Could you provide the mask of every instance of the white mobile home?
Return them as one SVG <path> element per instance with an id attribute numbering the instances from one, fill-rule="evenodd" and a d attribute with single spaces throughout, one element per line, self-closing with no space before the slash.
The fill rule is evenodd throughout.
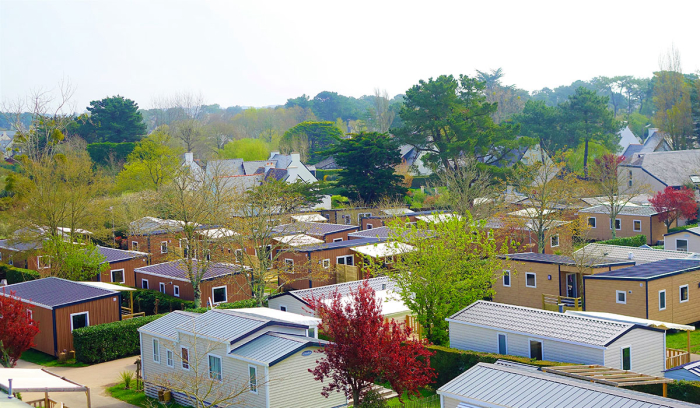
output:
<path id="1" fill-rule="evenodd" d="M 521 356 L 541 360 L 582 364 L 594 364 L 661 377 L 665 366 L 665 330 L 629 323 L 584 317 L 485 301 L 477 301 L 449 318 L 450 346 L 458 349 Z"/>

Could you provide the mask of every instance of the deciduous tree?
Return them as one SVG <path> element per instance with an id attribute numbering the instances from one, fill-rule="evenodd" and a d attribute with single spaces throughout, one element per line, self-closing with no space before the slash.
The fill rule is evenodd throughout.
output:
<path id="1" fill-rule="evenodd" d="M 133 151 L 129 154 L 123 170 L 117 175 L 116 182 L 118 191 L 129 191 L 133 192 L 147 190 L 156 190 L 173 179 L 181 165 L 179 155 L 181 151 L 172 146 L 172 141 L 167 125 L 158 128 L 137 144 Z"/>
<path id="2" fill-rule="evenodd" d="M 259 139 L 243 138 L 245 139 L 239 139 L 228 142 L 219 152 L 219 156 L 223 159 L 242 159 L 246 161 L 265 160 L 270 156 L 270 152 L 266 144 L 263 140 Z"/>
<path id="3" fill-rule="evenodd" d="M 300 123 L 286 131 L 280 143 L 280 147 L 283 153 L 289 153 L 296 150 L 302 154 L 301 158 L 303 162 L 314 164 L 328 156 L 321 153 L 329 148 L 344 136 L 342 132 L 337 128 L 335 122 L 312 122 L 309 121 Z"/>
<path id="4" fill-rule="evenodd" d="M 659 212 L 659 219 L 664 222 L 668 230 L 673 222 L 682 217 L 688 219 L 693 219 L 697 218 L 698 212 L 698 208 L 695 196 L 694 191 L 686 187 L 679 189 L 675 189 L 668 185 L 664 190 L 656 193 L 649 201 L 657 212 Z"/>
<path id="5" fill-rule="evenodd" d="M 33 340 L 35 336 L 39 331 L 38 324 L 30 316 L 30 311 L 33 306 L 23 303 L 19 298 L 15 297 L 15 292 L 10 291 L 8 294 L 3 287 L 0 297 L 0 363 L 3 367 L 10 368 L 14 367 L 23 352 L 34 346 Z"/>
<path id="6" fill-rule="evenodd" d="M 76 235 L 74 241 L 64 239 L 63 235 L 53 235 L 42 241 L 42 253 L 50 265 L 49 270 L 49 276 L 53 276 L 74 281 L 84 281 L 93 279 L 103 272 L 109 269 L 109 265 L 105 262 L 105 258 L 99 251 L 95 245 Z"/>

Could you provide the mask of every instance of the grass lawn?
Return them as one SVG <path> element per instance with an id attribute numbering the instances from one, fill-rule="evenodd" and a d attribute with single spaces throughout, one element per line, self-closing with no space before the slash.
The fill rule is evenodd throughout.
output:
<path id="1" fill-rule="evenodd" d="M 398 398 L 393 398 L 387 401 L 387 407 L 399 407 L 422 408 L 440 408 L 440 402 L 439 398 L 434 398 L 429 401 L 424 399 L 432 397 L 437 394 L 434 390 L 428 389 L 420 389 L 421 397 L 419 398 L 413 398 L 409 399 L 408 397 L 404 396 L 404 404 L 401 403 Z"/>
<path id="2" fill-rule="evenodd" d="M 144 392 L 131 389 L 125 390 L 123 382 L 106 389 L 107 393 L 114 398 L 128 403 L 137 406 L 145 408 L 150 408 L 160 406 L 174 408 L 186 408 L 174 402 L 167 404 L 160 403 L 155 399 L 146 396 Z"/>
<path id="3" fill-rule="evenodd" d="M 666 338 L 666 344 L 667 348 L 671 348 L 685 350 L 687 349 L 687 335 L 685 331 L 679 331 L 672 334 L 667 333 Z M 700 331 L 696 330 L 690 332 L 691 342 L 691 350 L 693 353 L 700 354 Z"/>
<path id="4" fill-rule="evenodd" d="M 45 353 L 32 349 L 22 352 L 21 358 L 22 360 L 33 363 L 43 366 L 48 367 L 85 367 L 89 365 L 81 362 L 77 362 L 74 358 L 63 363 L 60 362 L 54 357 Z"/>

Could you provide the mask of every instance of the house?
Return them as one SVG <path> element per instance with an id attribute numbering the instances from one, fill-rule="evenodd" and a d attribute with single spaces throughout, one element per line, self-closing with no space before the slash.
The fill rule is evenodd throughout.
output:
<path id="1" fill-rule="evenodd" d="M 207 388 L 211 393 L 205 395 L 229 394 L 242 390 L 236 401 L 240 405 L 253 408 L 282 408 L 291 407 L 326 408 L 346 406 L 347 401 L 343 393 L 331 393 L 328 399 L 320 395 L 324 383 L 315 380 L 309 370 L 314 368 L 325 342 L 309 335 L 310 325 L 264 316 L 223 309 L 214 309 L 202 314 L 175 311 L 139 328 L 141 345 L 141 356 L 145 394 L 156 399 L 159 390 L 177 388 L 172 395 L 174 400 L 183 405 L 194 405 L 183 391 L 194 393 Z"/>
<path id="2" fill-rule="evenodd" d="M 660 213 L 650 206 L 641 206 L 626 204 L 619 212 L 616 217 L 614 224 L 610 217 L 610 209 L 608 205 L 601 205 L 580 209 L 579 214 L 587 218 L 588 228 L 588 238 L 595 240 L 607 240 L 612 238 L 612 228 L 615 227 L 616 237 L 631 237 L 642 234 L 646 236 L 648 245 L 655 245 L 662 240 L 667 229 L 664 223 L 660 218 Z M 675 226 L 675 221 L 671 226 Z"/>
<path id="3" fill-rule="evenodd" d="M 298 221 L 290 224 L 284 224 L 274 227 L 272 231 L 279 234 L 303 234 L 320 239 L 326 242 L 338 242 L 347 240 L 349 233 L 357 232 L 360 227 L 353 225 L 336 224 L 325 222 L 321 223 L 315 222 L 310 222 Z"/>
<path id="4" fill-rule="evenodd" d="M 668 369 L 664 372 L 664 377 L 676 380 L 691 381 L 700 381 L 700 361 L 693 361 L 688 363 Z"/>
<path id="5" fill-rule="evenodd" d="M 414 146 L 410 145 L 401 145 L 399 149 L 401 157 L 402 165 L 408 166 L 411 174 L 415 176 L 428 176 L 434 173 L 424 162 L 423 159 L 427 152 L 418 149 Z"/>
<path id="6" fill-rule="evenodd" d="M 457 349 L 526 357 L 534 359 L 577 364 L 593 364 L 651 375 L 660 376 L 666 368 L 665 341 L 665 330 L 630 323 L 605 320 L 479 300 L 446 319 L 449 323 L 450 346 Z"/>
<path id="7" fill-rule="evenodd" d="M 41 253 L 42 246 L 41 241 L 37 241 L 25 242 L 7 239 L 4 239 L 0 241 L 0 262 L 21 268 L 38 271 L 49 268 L 50 262 L 46 262 Z"/>
<path id="8" fill-rule="evenodd" d="M 97 245 L 100 254 L 105 257 L 105 262 L 109 265 L 108 269 L 97 277 L 97 281 L 124 284 L 132 287 L 136 287 L 134 270 L 139 267 L 146 266 L 148 261 L 148 254 L 143 252 L 122 250 Z"/>
<path id="9" fill-rule="evenodd" d="M 311 316 L 293 313 L 267 307 L 256 307 L 254 308 L 243 308 L 235 309 L 236 312 L 281 321 L 298 324 L 308 325 L 307 334 L 310 337 L 318 338 L 318 327 L 321 326 L 321 319 Z"/>
<path id="10" fill-rule="evenodd" d="M 441 408 L 494 408 L 554 407 L 579 408 L 597 407 L 616 408 L 626 407 L 645 408 L 689 408 L 697 405 L 617 387 L 541 371 L 532 366 L 497 362 L 496 364 L 482 363 L 477 364 L 437 390 Z"/>
<path id="11" fill-rule="evenodd" d="M 538 226 L 539 221 L 534 220 L 530 217 L 519 214 L 528 214 L 528 208 L 514 212 L 510 213 L 505 217 L 493 217 L 486 222 L 483 227 L 489 231 L 489 235 L 495 239 L 498 248 L 505 244 L 513 247 L 509 249 L 521 252 L 541 252 L 539 246 L 537 234 Z M 554 254 L 570 247 L 572 240 L 572 232 L 570 226 L 570 221 L 551 220 L 542 223 L 545 233 L 545 239 L 544 254 Z"/>
<path id="12" fill-rule="evenodd" d="M 451 218 L 453 214 L 443 214 L 444 210 L 410 211 L 412 210 L 405 211 L 402 209 L 398 211 L 388 211 L 378 215 L 359 216 L 361 230 L 365 230 L 385 226 L 396 220 L 404 221 L 409 224 L 414 224 L 421 220 L 428 223 L 435 221 L 442 221 Z M 442 214 L 445 216 L 436 217 L 434 216 Z"/>
<path id="13" fill-rule="evenodd" d="M 624 133 L 628 128 L 618 133 L 619 134 L 624 137 L 625 141 L 630 141 L 627 146 L 623 146 L 623 139 L 620 140 L 620 144 L 623 148 L 622 151 L 622 155 L 627 163 L 636 159 L 639 155 L 643 155 L 648 153 L 672 151 L 671 140 L 668 134 L 659 130 L 658 128 L 650 128 L 648 131 L 648 135 L 643 144 L 639 144 L 639 139 L 635 141 L 636 137 L 632 133 L 633 138 Z"/>
<path id="14" fill-rule="evenodd" d="M 121 320 L 121 295 L 117 292 L 100 288 L 85 284 L 53 277 L 40 279 L 28 281 L 5 286 L 3 291 L 0 295 L 8 296 L 12 293 L 24 303 L 35 306 L 30 310 L 31 318 L 38 322 L 40 330 L 34 339 L 35 349 L 57 357 L 60 352 L 73 350 L 73 343 L 72 330 L 79 328 L 117 321 Z"/>
<path id="15" fill-rule="evenodd" d="M 211 304 L 228 303 L 251 298 L 252 292 L 244 272 L 244 267 L 238 265 L 210 262 L 206 267 L 200 285 L 202 304 Z M 187 267 L 184 261 L 177 260 L 138 268 L 134 270 L 136 283 L 139 288 L 155 290 L 168 295 L 181 298 L 188 301 L 194 301 L 194 289 L 188 276 Z M 205 266 L 200 265 L 201 260 L 191 260 L 193 270 L 198 271 Z"/>
<path id="16" fill-rule="evenodd" d="M 663 238 L 664 244 L 664 249 L 668 251 L 686 252 L 695 253 L 700 253 L 700 227 L 693 227 L 685 230 L 672 232 L 665 234 Z"/>
<path id="17" fill-rule="evenodd" d="M 493 300 L 500 303 L 553 310 L 558 310 L 558 303 L 563 302 L 568 308 L 583 309 L 584 290 L 589 290 L 583 284 L 583 276 L 635 265 L 633 261 L 602 260 L 581 258 L 573 258 L 566 256 L 527 252 L 510 254 L 502 257 L 502 270 L 496 272 L 495 281 L 493 285 L 495 292 Z"/>
<path id="18" fill-rule="evenodd" d="M 640 140 L 631 130 L 628 125 L 617 133 L 620 138 L 618 143 L 620 147 L 620 151 L 624 152 L 630 144 L 641 144 Z"/>
<path id="19" fill-rule="evenodd" d="M 630 184 L 647 185 L 652 194 L 663 190 L 668 186 L 679 188 L 686 185 L 697 185 L 700 181 L 700 150 L 681 150 L 677 151 L 659 151 L 633 154 L 630 159 L 619 166 L 619 179 Z"/>
<path id="20" fill-rule="evenodd" d="M 665 321 L 682 324 L 689 324 L 700 320 L 700 259 L 668 259 L 600 273 L 584 277 L 584 284 L 586 292 L 585 303 L 585 310 L 620 314 L 628 316 Z"/>
<path id="21" fill-rule="evenodd" d="M 0 130 L 0 153 L 4 159 L 10 158 L 14 156 L 14 139 L 17 132 L 15 131 L 4 130 Z"/>
<path id="22" fill-rule="evenodd" d="M 166 261 L 172 248 L 179 246 L 179 241 L 183 236 L 183 221 L 163 219 L 147 216 L 129 223 L 129 234 L 126 240 L 128 247 L 127 249 L 144 252 L 150 254 L 150 263 L 158 263 Z M 207 228 L 201 226 L 197 228 Z"/>
<path id="23" fill-rule="evenodd" d="M 642 248 L 595 243 L 591 243 L 573 253 L 574 257 L 599 262 L 633 262 L 637 265 L 668 259 L 682 259 L 686 258 L 691 259 L 696 258 L 700 255 L 690 252 L 686 253 L 682 253 L 672 250 L 666 250 L 654 249 L 650 247 Z"/>

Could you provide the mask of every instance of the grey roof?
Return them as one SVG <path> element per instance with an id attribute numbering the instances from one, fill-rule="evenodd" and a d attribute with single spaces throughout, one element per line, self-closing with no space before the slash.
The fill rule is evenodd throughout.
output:
<path id="1" fill-rule="evenodd" d="M 272 366 L 287 357 L 308 346 L 322 346 L 328 342 L 309 337 L 272 332 L 269 332 L 231 351 L 229 354 L 238 356 Z"/>
<path id="2" fill-rule="evenodd" d="M 206 170 L 207 175 L 212 176 L 215 172 L 219 176 L 233 176 L 242 175 L 246 174 L 244 170 L 243 163 L 243 159 L 227 159 L 223 160 L 213 160 L 208 163 Z"/>
<path id="3" fill-rule="evenodd" d="M 580 256 L 590 260 L 607 261 L 633 261 L 638 265 L 668 259 L 675 259 L 690 258 L 698 256 L 698 254 L 685 252 L 671 251 L 649 248 L 639 248 L 595 243 L 591 243 L 580 249 L 574 252 L 574 256 Z"/>
<path id="4" fill-rule="evenodd" d="M 285 155 L 277 153 L 271 156 L 270 160 L 272 160 L 276 161 L 276 168 L 284 169 L 288 168 L 291 163 L 292 163 L 292 159 L 291 155 Z"/>
<path id="5" fill-rule="evenodd" d="M 619 211 L 618 215 L 626 215 L 647 216 L 651 216 L 659 213 L 654 208 L 650 206 L 646 206 L 626 205 Z M 605 205 L 598 205 L 590 207 L 581 209 L 580 208 L 579 212 L 586 213 L 605 214 L 606 215 L 610 213 L 609 206 Z"/>
<path id="6" fill-rule="evenodd" d="M 386 226 L 378 227 L 355 232 L 348 234 L 348 237 L 357 238 L 374 238 L 377 240 L 385 240 L 389 238 L 391 234 L 391 228 Z M 416 237 L 421 236 L 426 238 L 432 236 L 432 233 L 428 230 L 416 230 L 411 233 L 415 234 L 413 235 L 407 231 L 402 237 L 409 237 L 407 236 Z"/>
<path id="7" fill-rule="evenodd" d="M 326 158 L 317 163 L 316 162 L 315 168 L 318 170 L 333 170 L 340 169 L 339 165 L 336 162 L 334 156 L 330 156 Z"/>
<path id="8" fill-rule="evenodd" d="M 636 326 L 632 324 L 570 315 L 542 310 L 479 300 L 458 312 L 449 318 L 450 321 L 500 329 L 537 336 L 577 343 L 598 346 L 606 346 L 620 336 Z"/>
<path id="9" fill-rule="evenodd" d="M 683 369 L 699 377 L 700 377 L 700 361 L 693 361 L 688 363 L 687 363 L 665 370 L 664 372 L 674 371 Z"/>
<path id="10" fill-rule="evenodd" d="M 690 175 L 700 175 L 700 150 L 682 150 L 680 151 L 673 151 L 655 152 L 639 154 L 631 163 L 626 163 L 620 166 L 627 167 L 639 167 L 667 186 L 673 186 L 677 187 L 682 186 L 690 182 Z"/>
<path id="11" fill-rule="evenodd" d="M 9 296 L 11 292 L 15 292 L 14 296 L 18 297 L 30 303 L 50 308 L 106 297 L 119 294 L 116 292 L 83 284 L 79 282 L 71 281 L 54 277 L 48 277 L 46 278 L 23 282 L 10 285 L 4 287 L 5 295 Z"/>
<path id="12" fill-rule="evenodd" d="M 260 168 L 264 168 L 267 163 L 271 163 L 268 161 L 263 160 L 261 161 L 245 161 L 242 163 L 244 171 L 244 174 L 248 175 L 255 174 L 258 169 Z"/>
<path id="13" fill-rule="evenodd" d="M 146 253 L 137 251 L 123 250 L 100 246 L 97 246 L 99 253 L 106 257 L 105 263 L 111 263 L 133 259 L 143 257 L 149 255 Z"/>
<path id="14" fill-rule="evenodd" d="M 286 179 L 288 175 L 288 171 L 285 169 L 271 168 L 273 169 L 269 169 L 265 175 L 265 181 L 273 179 L 277 181 L 282 181 Z"/>
<path id="15" fill-rule="evenodd" d="M 668 276 L 696 270 L 700 269 L 700 260 L 682 259 L 667 259 L 653 262 L 616 270 L 604 272 L 584 277 L 586 279 L 611 279 L 634 280 L 653 280 Z"/>
<path id="16" fill-rule="evenodd" d="M 181 231 L 183 225 L 180 221 L 163 219 L 147 216 L 134 221 L 130 222 L 129 226 L 131 235 L 142 235 L 161 234 L 169 232 L 174 232 Z"/>
<path id="17" fill-rule="evenodd" d="M 341 296 L 345 296 L 349 295 L 351 291 L 356 291 L 363 282 L 367 281 L 372 289 L 376 291 L 383 290 L 393 290 L 395 287 L 395 282 L 387 277 L 383 275 L 382 277 L 372 278 L 368 279 L 323 286 L 315 288 L 304 289 L 286 292 L 272 296 L 271 299 L 282 296 L 292 296 L 307 304 L 306 299 L 311 299 L 312 297 L 321 298 L 328 297 L 332 295 L 337 291 Z"/>
<path id="18" fill-rule="evenodd" d="M 178 260 L 137 268 L 134 270 L 137 272 L 154 275 L 189 281 L 186 275 L 187 271 L 185 264 L 182 260 Z M 234 264 L 218 263 L 210 263 L 205 272 L 202 279 L 207 280 L 242 272 L 242 267 Z M 193 267 L 197 269 L 199 261 L 193 260 Z"/>
<path id="19" fill-rule="evenodd" d="M 280 225 L 273 228 L 273 232 L 280 233 L 302 233 L 310 235 L 318 235 L 323 236 L 335 233 L 360 228 L 357 226 L 351 225 L 324 223 L 300 222 L 295 222 L 293 223 Z"/>
<path id="20" fill-rule="evenodd" d="M 470 400 L 479 406 L 495 406 L 513 408 L 535 407 L 564 408 L 602 407 L 609 408 L 663 408 L 699 407 L 697 405 L 625 389 L 575 379 L 539 371 L 486 363 L 479 363 L 438 389 L 438 393 L 447 397 L 451 395 Z"/>
<path id="21" fill-rule="evenodd" d="M 544 263 L 563 264 L 569 265 L 575 263 L 574 259 L 566 256 L 547 254 L 528 252 L 520 253 L 509 254 L 501 257 L 517 261 L 523 261 Z"/>
<path id="22" fill-rule="evenodd" d="M 139 328 L 138 331 L 171 338 L 176 339 L 177 335 L 176 327 L 199 316 L 199 314 L 190 312 L 180 311 L 173 311 L 160 318 L 157 319 Z"/>
<path id="23" fill-rule="evenodd" d="M 20 251 L 20 252 L 33 250 L 42 248 L 42 242 L 40 241 L 29 242 L 25 242 L 14 240 L 2 239 L 4 240 L 0 240 L 0 248 L 16 251 Z"/>
<path id="24" fill-rule="evenodd" d="M 379 242 L 381 239 L 373 238 L 358 238 L 356 239 L 352 239 L 336 242 L 325 243 L 314 245 L 307 245 L 292 249 L 295 251 L 298 252 L 311 252 L 320 251 L 343 248 L 349 248 L 357 246 L 365 245 Z"/>

